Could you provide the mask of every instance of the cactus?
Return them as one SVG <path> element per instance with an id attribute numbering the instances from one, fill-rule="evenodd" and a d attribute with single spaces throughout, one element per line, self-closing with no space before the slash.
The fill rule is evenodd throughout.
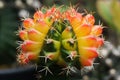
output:
<path id="1" fill-rule="evenodd" d="M 19 35 L 19 36 L 23 41 L 24 42 L 20 43 L 20 54 L 18 54 L 18 57 L 17 57 L 20 64 L 35 63 L 37 63 L 40 68 L 39 73 L 43 76 L 49 72 L 50 73 L 54 75 L 64 72 L 66 72 L 67 75 L 70 74 L 72 68 L 80 69 L 89 66 L 93 66 L 94 62 L 94 59 L 98 57 L 99 54 L 97 50 L 103 45 L 104 41 L 103 37 L 102 36 L 102 32 L 103 28 L 102 25 L 94 25 L 95 21 L 94 16 L 91 14 L 89 14 L 83 15 L 83 13 L 79 13 L 72 7 L 67 8 L 66 10 L 62 10 L 62 7 L 56 8 L 57 7 L 53 7 L 49 9 L 43 9 L 47 11 L 41 12 L 44 10 L 39 10 L 34 13 L 33 18 L 25 18 L 22 23 L 23 23 L 23 28 L 18 31 Z M 56 65 L 58 69 L 54 68 Z M 45 70 L 45 74 L 41 74 L 44 72 Z M 52 68 L 53 70 L 50 69 Z M 47 76 L 45 79 L 46 80 Z M 55 79 L 50 79 L 53 80 Z"/>

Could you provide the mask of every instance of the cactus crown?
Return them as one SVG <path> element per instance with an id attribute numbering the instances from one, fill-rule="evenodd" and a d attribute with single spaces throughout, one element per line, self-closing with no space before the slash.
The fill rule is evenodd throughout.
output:
<path id="1" fill-rule="evenodd" d="M 75 9 L 71 7 L 65 10 L 60 11 L 63 8 L 59 8 L 53 7 L 43 12 L 40 10 L 36 11 L 34 14 L 33 18 L 27 18 L 23 20 L 23 29 L 21 30 L 19 30 L 19 35 L 20 37 L 23 41 L 24 42 L 20 44 L 20 53 L 18 56 L 18 60 L 21 64 L 25 64 L 31 62 L 36 62 L 41 66 L 45 66 L 50 67 L 50 66 L 55 64 L 63 67 L 75 67 L 79 69 L 80 69 L 86 66 L 92 66 L 93 64 L 94 59 L 99 55 L 97 51 L 102 45 L 104 41 L 102 37 L 101 38 L 102 33 L 102 29 L 101 25 L 94 25 L 95 21 L 94 16 L 91 14 L 82 15 L 84 14 L 82 13 L 78 13 Z M 49 68 L 44 67 L 47 69 Z"/>

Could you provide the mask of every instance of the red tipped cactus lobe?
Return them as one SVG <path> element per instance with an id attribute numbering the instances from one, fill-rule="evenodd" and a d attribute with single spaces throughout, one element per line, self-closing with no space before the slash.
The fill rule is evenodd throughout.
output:
<path id="1" fill-rule="evenodd" d="M 57 8 L 53 7 L 51 9 L 46 11 L 45 16 L 46 17 L 51 17 L 51 15 L 53 15 L 55 13 L 56 9 Z"/>
<path id="2" fill-rule="evenodd" d="M 29 60 L 26 55 L 27 54 L 21 53 L 17 56 L 19 58 L 17 59 L 19 63 L 24 64 L 28 63 L 29 61 Z"/>
<path id="3" fill-rule="evenodd" d="M 34 24 L 34 23 L 33 19 L 29 18 L 26 18 L 23 22 L 23 27 L 27 29 L 32 28 L 32 27 Z"/>
<path id="4" fill-rule="evenodd" d="M 78 27 L 76 28 L 75 29 L 74 31 L 76 35 L 78 38 L 80 37 L 89 35 L 91 31 L 92 26 L 88 24 L 83 24 Z"/>
<path id="5" fill-rule="evenodd" d="M 86 24 L 94 25 L 95 21 L 94 16 L 91 14 L 87 14 L 83 19 L 83 23 L 88 23 Z"/>
<path id="6" fill-rule="evenodd" d="M 21 48 L 23 52 L 34 51 L 40 50 L 38 49 L 41 47 L 41 43 L 36 42 L 28 40 L 26 40 L 22 43 L 24 44 L 21 44 Z"/>
<path id="7" fill-rule="evenodd" d="M 52 61 L 54 61 L 62 65 L 66 65 L 71 62 L 70 61 L 70 60 L 74 60 L 79 57 L 79 61 L 82 67 L 87 66 L 92 66 L 95 58 L 98 57 L 98 53 L 97 51 L 104 43 L 104 39 L 101 37 L 103 28 L 102 27 L 101 25 L 94 25 L 95 21 L 95 19 L 93 15 L 91 14 L 83 15 L 82 13 L 78 13 L 75 9 L 71 8 L 65 11 L 61 11 L 60 8 L 53 7 L 53 8 L 46 10 L 44 13 L 40 10 L 35 12 L 33 18 L 26 18 L 23 22 L 23 30 L 20 30 L 19 33 L 20 38 L 24 41 L 22 42 L 24 43 L 20 44 L 21 52 L 18 56 L 18 59 L 20 63 L 27 63 L 31 61 L 37 60 L 41 55 L 42 52 L 46 58 Z"/>
<path id="8" fill-rule="evenodd" d="M 95 36 L 100 36 L 102 33 L 103 27 L 100 26 L 102 25 L 95 25 L 92 29 L 91 34 Z"/>
<path id="9" fill-rule="evenodd" d="M 77 41 L 80 43 L 81 47 L 97 47 L 97 40 L 95 36 L 90 35 L 88 36 L 82 37 Z M 89 43 L 88 44 L 88 42 L 89 42 Z"/>
<path id="10" fill-rule="evenodd" d="M 40 20 L 36 22 L 34 26 L 35 29 L 42 33 L 46 33 L 45 34 L 48 32 L 49 28 L 49 27 L 46 23 L 45 21 L 41 20 Z"/>
<path id="11" fill-rule="evenodd" d="M 34 60 L 32 61 L 37 60 L 38 54 L 38 53 L 33 52 L 29 52 L 25 53 L 23 52 L 18 55 L 18 59 L 17 60 L 22 64 L 26 64 L 31 61 Z M 36 56 L 36 54 L 37 54 L 37 55 Z"/>
<path id="12" fill-rule="evenodd" d="M 28 35 L 26 31 L 24 30 L 20 30 L 19 33 L 19 37 L 23 40 L 27 40 L 28 39 Z"/>
<path id="13" fill-rule="evenodd" d="M 40 11 L 36 11 L 34 14 L 33 18 L 36 20 L 44 19 L 44 14 Z"/>
<path id="14" fill-rule="evenodd" d="M 45 37 L 45 35 L 44 34 L 40 32 L 35 29 L 30 29 L 28 32 L 28 36 L 29 40 L 36 41 L 37 42 L 41 42 Z"/>
<path id="15" fill-rule="evenodd" d="M 82 66 L 89 66 L 93 65 L 94 58 L 93 60 L 93 58 L 87 59 L 83 57 L 81 57 L 80 61 Z"/>
<path id="16" fill-rule="evenodd" d="M 100 47 L 104 44 L 104 39 L 99 37 L 97 39 L 97 46 Z"/>
<path id="17" fill-rule="evenodd" d="M 96 58 L 98 55 L 96 48 L 86 47 L 84 47 L 80 49 L 81 53 L 81 56 L 87 58 Z"/>
<path id="18" fill-rule="evenodd" d="M 78 13 L 75 15 L 70 15 L 70 12 L 69 14 L 68 12 L 67 17 L 70 22 L 73 28 L 74 27 L 76 28 L 82 24 L 82 14 Z"/>
<path id="19" fill-rule="evenodd" d="M 92 65 L 95 58 L 99 56 L 98 55 L 96 48 L 84 48 L 80 49 L 81 54 L 80 57 L 80 61 L 82 66 L 91 66 Z"/>

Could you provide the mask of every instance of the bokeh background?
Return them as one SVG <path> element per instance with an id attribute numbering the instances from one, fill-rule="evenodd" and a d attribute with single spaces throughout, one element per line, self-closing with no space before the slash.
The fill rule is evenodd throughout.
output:
<path id="1" fill-rule="evenodd" d="M 18 32 L 17 31 L 21 25 L 21 19 L 25 17 L 32 17 L 32 15 L 35 11 L 39 9 L 43 6 L 49 7 L 55 5 L 55 4 L 58 6 L 62 5 L 66 5 L 69 6 L 69 4 L 74 6 L 79 9 L 77 10 L 80 12 L 94 13 L 95 18 L 96 20 L 96 24 L 102 24 L 104 25 L 103 36 L 105 38 L 105 42 L 104 45 L 100 51 L 100 57 L 97 59 L 96 60 L 94 65 L 94 69 L 91 69 L 91 67 L 86 68 L 86 71 L 85 68 L 83 72 L 84 74 L 82 80 L 120 80 L 120 1 L 118 0 L 0 0 L 0 70 L 4 68 L 10 68 L 15 66 L 17 62 L 16 61 L 17 50 L 16 48 L 18 47 L 17 42 L 19 39 L 16 32 Z M 87 73 L 85 72 L 90 71 Z"/>

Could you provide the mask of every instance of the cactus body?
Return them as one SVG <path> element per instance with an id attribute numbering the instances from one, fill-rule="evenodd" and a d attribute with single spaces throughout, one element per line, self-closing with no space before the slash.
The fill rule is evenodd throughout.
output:
<path id="1" fill-rule="evenodd" d="M 61 12 L 60 9 L 61 8 L 57 8 L 53 7 L 53 8 L 46 10 L 46 12 L 38 11 L 34 13 L 34 17 L 32 18 L 26 18 L 23 22 L 23 30 L 20 30 L 19 33 L 20 38 L 24 41 L 23 42 L 20 46 L 21 50 L 19 55 L 18 56 L 18 60 L 21 64 L 28 63 L 34 61 L 40 62 L 39 61 L 41 58 L 43 56 L 49 60 L 48 62 L 45 62 L 45 64 L 52 64 L 53 62 L 61 66 L 75 66 L 76 68 L 76 61 L 79 66 L 79 69 L 85 66 L 92 66 L 94 62 L 94 59 L 99 55 L 97 51 L 97 49 L 103 45 L 104 41 L 105 40 L 101 37 L 102 33 L 102 29 L 101 25 L 94 25 L 95 21 L 94 17 L 92 14 L 88 14 L 84 16 L 83 17 L 82 13 L 78 13 L 74 8 L 70 8 L 67 10 Z"/>

